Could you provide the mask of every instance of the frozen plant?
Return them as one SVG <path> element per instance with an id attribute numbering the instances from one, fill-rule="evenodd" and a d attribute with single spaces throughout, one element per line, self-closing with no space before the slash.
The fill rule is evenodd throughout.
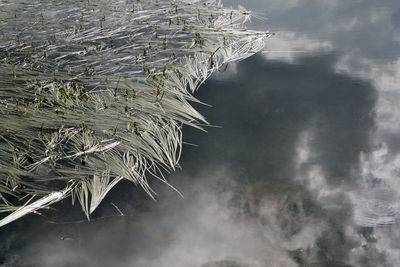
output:
<path id="1" fill-rule="evenodd" d="M 200 128 L 208 123 L 189 103 L 197 101 L 191 94 L 222 64 L 243 59 L 263 49 L 266 39 L 271 33 L 248 30 L 243 26 L 251 18 L 251 13 L 242 8 L 226 9 L 217 0 L 110 0 L 71 1 L 46 0 L 40 1 L 2 0 L 0 7 L 0 209 L 5 215 L 0 222 L 1 226 L 70 196 L 73 201 L 78 201 L 87 217 L 95 210 L 110 190 L 121 180 L 125 179 L 139 185 L 153 198 L 154 194 L 147 181 L 147 177 L 155 177 L 168 184 L 162 172 L 173 170 L 178 164 L 182 143 L 182 124 Z"/>

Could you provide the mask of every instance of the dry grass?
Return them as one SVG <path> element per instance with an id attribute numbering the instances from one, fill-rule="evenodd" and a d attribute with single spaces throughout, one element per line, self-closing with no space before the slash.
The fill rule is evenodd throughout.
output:
<path id="1" fill-rule="evenodd" d="M 244 25 L 251 15 L 249 11 L 225 9 L 216 1 L 188 1 L 184 0 L 136 1 L 119 0 L 115 1 L 63 1 L 49 0 L 32 2 L 16 0 L 0 2 L 0 210 L 8 215 L 0 221 L 2 226 L 26 214 L 34 212 L 71 195 L 73 201 L 78 200 L 88 218 L 112 187 L 123 178 L 141 186 L 152 198 L 155 194 L 149 186 L 146 177 L 153 175 L 166 183 L 163 172 L 173 170 L 177 166 L 181 152 L 182 138 L 181 128 L 183 124 L 200 128 L 208 123 L 189 103 L 196 100 L 191 94 L 222 64 L 243 59 L 261 50 L 270 33 L 247 30 Z"/>

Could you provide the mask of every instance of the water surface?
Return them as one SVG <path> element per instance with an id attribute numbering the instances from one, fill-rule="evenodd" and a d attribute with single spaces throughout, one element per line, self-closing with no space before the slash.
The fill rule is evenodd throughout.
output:
<path id="1" fill-rule="evenodd" d="M 80 221 L 80 210 L 67 202 L 59 204 L 70 212 L 62 215 L 55 210 L 44 213 L 46 217 L 30 216 L 1 229 L 0 261 L 9 266 L 204 266 L 398 266 L 400 262 L 399 196 L 400 134 L 399 86 L 400 82 L 400 4 L 396 1 L 327 1 L 317 0 L 265 1 L 247 0 L 239 3 L 267 17 L 266 21 L 253 20 L 253 27 L 272 30 L 277 34 L 270 39 L 265 52 L 222 70 L 196 92 L 197 98 L 213 107 L 198 105 L 199 109 L 214 127 L 207 127 L 208 134 L 192 129 L 184 128 L 184 140 L 197 146 L 185 145 L 181 162 L 182 170 L 168 175 L 168 180 L 184 194 L 184 200 L 163 184 L 153 182 L 158 194 L 158 202 L 151 201 L 141 190 L 127 183 L 119 184 L 96 213 L 92 222 Z M 126 216 L 120 218 L 114 203 Z M 238 1 L 226 1 L 226 5 L 238 5 Z"/>

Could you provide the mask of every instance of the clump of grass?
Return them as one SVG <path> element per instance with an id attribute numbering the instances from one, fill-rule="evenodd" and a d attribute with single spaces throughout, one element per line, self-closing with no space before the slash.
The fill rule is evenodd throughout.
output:
<path id="1" fill-rule="evenodd" d="M 32 2 L 16 0 L 0 2 L 0 211 L 7 215 L 0 221 L 0 226 L 71 196 L 73 201 L 77 200 L 88 218 L 115 184 L 124 179 L 139 185 L 153 198 L 154 194 L 145 177 L 151 175 L 167 183 L 162 173 L 176 169 L 180 157 L 182 141 L 181 126 L 185 124 L 201 129 L 208 122 L 189 103 L 197 101 L 191 94 L 222 64 L 243 59 L 263 49 L 265 40 L 271 33 L 248 30 L 243 25 L 250 19 L 251 13 L 245 10 L 224 9 L 217 0 L 175 0 L 143 1 L 139 0 L 95 1 L 64 1 L 48 0 Z"/>

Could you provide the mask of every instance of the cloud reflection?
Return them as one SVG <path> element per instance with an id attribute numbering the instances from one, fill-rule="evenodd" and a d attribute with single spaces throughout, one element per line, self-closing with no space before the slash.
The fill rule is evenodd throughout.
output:
<path id="1" fill-rule="evenodd" d="M 182 161 L 183 172 L 172 174 L 168 179 L 185 194 L 185 200 L 180 199 L 167 189 L 156 185 L 160 202 L 153 203 L 131 187 L 118 187 L 108 198 L 109 202 L 115 202 L 124 212 L 136 216 L 101 219 L 89 223 L 58 225 L 45 224 L 41 219 L 28 219 L 33 229 L 27 236 L 21 223 L 0 230 L 1 254 L 0 260 L 14 266 L 177 266 L 215 267 L 222 266 L 397 266 L 400 261 L 400 233 L 397 222 L 399 159 L 399 94 L 400 74 L 399 9 L 397 1 L 334 1 L 312 0 L 303 1 L 247 0 L 239 3 L 257 11 L 268 10 L 266 22 L 254 22 L 256 27 L 270 29 L 279 33 L 269 46 L 270 52 L 230 66 L 200 89 L 197 97 L 215 107 L 198 107 L 210 122 L 223 128 L 208 128 L 208 135 L 185 128 L 185 140 L 200 146 L 194 149 L 186 146 Z M 102 217 L 116 212 L 110 205 L 104 204 L 96 215 Z M 223 1 L 235 6 L 239 1 Z M 133 198 L 133 202 L 122 204 Z"/>

